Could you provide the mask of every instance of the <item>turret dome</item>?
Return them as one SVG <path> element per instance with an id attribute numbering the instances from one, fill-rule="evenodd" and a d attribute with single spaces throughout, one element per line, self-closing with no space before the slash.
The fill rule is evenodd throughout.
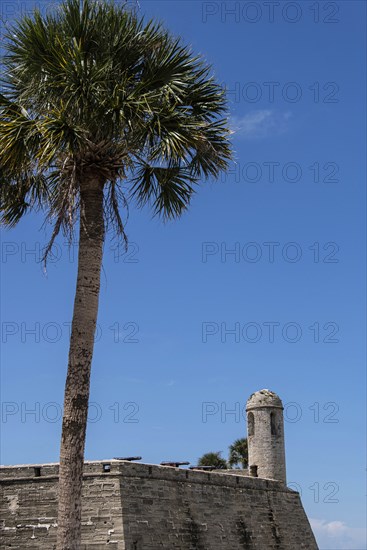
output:
<path id="1" fill-rule="evenodd" d="M 278 395 L 274 392 L 267 389 L 263 389 L 256 392 L 251 395 L 248 400 L 246 406 L 246 410 L 248 411 L 254 408 L 264 407 L 279 408 L 283 409 L 283 405 L 281 400 Z"/>

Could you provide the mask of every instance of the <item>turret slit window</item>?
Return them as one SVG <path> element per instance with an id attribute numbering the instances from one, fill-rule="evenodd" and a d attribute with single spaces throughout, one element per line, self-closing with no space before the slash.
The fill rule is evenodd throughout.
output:
<path id="1" fill-rule="evenodd" d="M 255 432 L 254 417 L 253 413 L 250 412 L 248 415 L 248 434 L 249 436 L 253 436 Z"/>
<path id="2" fill-rule="evenodd" d="M 272 411 L 270 414 L 270 421 L 271 431 L 271 435 L 278 435 L 278 431 L 277 431 L 275 415 Z"/>

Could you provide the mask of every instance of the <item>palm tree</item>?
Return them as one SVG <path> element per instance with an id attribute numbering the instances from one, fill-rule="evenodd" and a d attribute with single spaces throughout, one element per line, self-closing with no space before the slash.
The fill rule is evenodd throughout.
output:
<path id="1" fill-rule="evenodd" d="M 53 225 L 51 239 L 45 250 L 45 261 L 60 230 L 73 238 L 73 228 L 79 227 L 78 269 L 64 402 L 59 473 L 58 550 L 80 549 L 81 493 L 85 438 L 93 345 L 98 309 L 102 255 L 106 232 L 110 227 L 126 243 L 125 229 L 120 212 L 133 199 L 139 206 L 150 205 L 155 215 L 168 219 L 178 218 L 188 207 L 197 183 L 204 178 L 217 177 L 228 165 L 231 156 L 227 121 L 223 118 L 226 106 L 224 92 L 211 75 L 210 67 L 158 24 L 141 20 L 132 12 L 111 2 L 92 0 L 65 0 L 54 13 L 43 17 L 39 11 L 18 21 L 6 37 L 5 73 L 0 98 L 0 178 L 2 186 L 2 220 L 12 227 L 31 209 L 42 210 Z"/>
<path id="2" fill-rule="evenodd" d="M 228 463 L 231 468 L 240 464 L 243 469 L 248 468 L 248 443 L 247 438 L 242 438 L 235 440 L 233 444 L 229 448 L 229 456 Z"/>
<path id="3" fill-rule="evenodd" d="M 221 457 L 221 452 L 208 452 L 201 456 L 199 460 L 198 461 L 198 465 L 201 466 L 212 466 L 219 469 L 226 469 L 228 468 L 226 460 Z"/>

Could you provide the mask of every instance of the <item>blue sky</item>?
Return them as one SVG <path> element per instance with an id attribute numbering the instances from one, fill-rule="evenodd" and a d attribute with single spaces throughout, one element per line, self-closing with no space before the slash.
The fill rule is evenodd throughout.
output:
<path id="1" fill-rule="evenodd" d="M 236 162 L 218 182 L 202 182 L 187 214 L 174 223 L 162 224 L 146 210 L 138 211 L 131 205 L 127 229 L 131 245 L 126 256 L 108 239 L 105 249 L 98 330 L 92 374 L 91 411 L 86 450 L 87 459 L 139 454 L 145 461 L 188 460 L 194 465 L 201 454 L 210 450 L 227 452 L 229 444 L 247 432 L 242 410 L 250 393 L 265 387 L 276 391 L 284 402 L 288 480 L 300 493 L 322 550 L 360 550 L 365 547 L 364 525 L 365 505 L 364 469 L 365 397 L 365 167 L 364 162 L 365 140 L 365 2 L 277 2 L 220 2 L 140 0 L 140 13 L 158 18 L 213 65 L 216 76 L 227 87 Z M 56 244 L 56 257 L 44 274 L 38 257 L 51 232 L 41 228 L 42 216 L 34 214 L 24 219 L 15 230 L 2 232 L 2 435 L 1 458 L 2 464 L 57 462 L 61 425 L 61 413 L 76 270 L 76 262 L 61 237 Z M 3 20 L 8 21 L 20 10 L 31 10 L 35 2 L 3 2 Z"/>

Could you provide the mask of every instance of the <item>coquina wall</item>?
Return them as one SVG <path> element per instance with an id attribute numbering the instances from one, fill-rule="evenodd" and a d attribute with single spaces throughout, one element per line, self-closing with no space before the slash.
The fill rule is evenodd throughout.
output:
<path id="1" fill-rule="evenodd" d="M 110 460 L 112 461 L 85 462 L 83 501 L 82 550 L 100 550 L 109 548 L 117 550 L 174 550 L 317 550 L 317 546 L 298 494 L 286 488 L 281 482 L 215 472 L 204 472 Z M 58 465 L 44 465 L 40 467 L 28 466 L 1 467 L 1 550 L 51 550 L 55 548 L 57 503 Z"/>

